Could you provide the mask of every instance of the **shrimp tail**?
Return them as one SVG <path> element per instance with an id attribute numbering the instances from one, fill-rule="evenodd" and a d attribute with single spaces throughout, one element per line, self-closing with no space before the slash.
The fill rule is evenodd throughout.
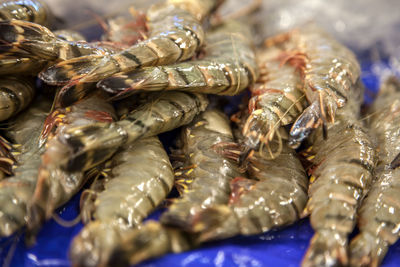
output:
<path id="1" fill-rule="evenodd" d="M 0 50 L 2 54 L 18 56 L 24 56 L 40 58 L 43 57 L 48 57 L 47 53 L 52 51 L 52 49 L 43 49 L 44 46 L 53 46 L 57 38 L 52 32 L 45 27 L 34 23 L 17 20 L 13 20 L 9 21 L 0 21 Z"/>
<path id="2" fill-rule="evenodd" d="M 189 235 L 175 228 L 169 228 L 155 221 L 149 221 L 140 227 L 140 229 L 135 229 L 125 236 L 124 240 L 118 248 L 113 251 L 108 263 L 109 266 L 130 266 L 151 258 L 155 258 L 170 252 L 179 253 L 193 248 L 198 244 L 195 236 Z"/>
<path id="3" fill-rule="evenodd" d="M 52 66 L 45 70 L 39 73 L 39 78 L 48 84 L 53 85 L 64 85 L 72 81 L 78 80 L 82 78 L 92 70 L 94 65 L 100 64 L 103 59 L 104 59 L 104 55 L 88 55 L 70 59 L 67 61 L 63 61 L 57 64 Z"/>
<path id="4" fill-rule="evenodd" d="M 348 257 L 347 253 L 346 248 L 347 239 L 345 234 L 338 234 L 337 231 L 327 229 L 316 232 L 311 241 L 308 249 L 302 262 L 302 267 L 319 266 L 348 266 Z"/>
<path id="5" fill-rule="evenodd" d="M 350 246 L 350 266 L 354 267 L 379 266 L 381 261 L 382 261 L 388 250 L 388 244 L 380 238 L 376 236 L 364 231 L 358 235 L 351 241 Z"/>
<path id="6" fill-rule="evenodd" d="M 228 238 L 239 234 L 238 230 L 239 228 L 237 219 L 232 210 L 226 205 L 215 205 L 204 210 L 196 215 L 193 220 L 193 229 L 196 231 L 194 232 L 199 233 L 198 241 L 203 242 L 213 240 L 218 240 Z"/>
<path id="7" fill-rule="evenodd" d="M 321 110 L 318 102 L 314 102 L 308 107 L 307 107 L 294 123 L 290 131 L 289 141 L 289 145 L 293 148 L 298 148 L 302 142 L 304 140 L 308 137 L 313 130 L 319 127 L 323 121 L 322 120 Z"/>

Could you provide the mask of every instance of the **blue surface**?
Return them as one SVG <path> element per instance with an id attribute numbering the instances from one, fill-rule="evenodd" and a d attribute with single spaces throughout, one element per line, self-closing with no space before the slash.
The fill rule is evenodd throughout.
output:
<path id="1" fill-rule="evenodd" d="M 158 259 L 145 262 L 139 266 L 249 266 L 299 266 L 313 232 L 307 219 L 299 222 L 288 228 L 250 237 L 239 237 L 213 243 L 206 244 L 201 248 L 192 251 L 179 254 L 170 254 Z M 11 266 L 69 266 L 68 249 L 73 236 L 81 230 L 83 224 L 78 224 L 73 227 L 64 228 L 52 220 L 43 226 L 43 230 L 39 233 L 36 245 L 29 248 L 25 247 L 22 233 L 11 238 L 0 241 L 0 257 L 2 266 L 6 259 L 11 259 Z M 371 103 L 373 94 L 377 92 L 379 84 L 379 75 L 372 70 L 372 66 L 368 59 L 368 53 L 360 56 L 363 71 L 362 78 L 366 88 L 366 101 Z M 71 220 L 78 215 L 79 207 L 79 196 L 75 196 L 66 206 L 58 211 L 62 218 Z M 399 266 L 400 252 L 400 241 L 390 248 L 382 266 L 387 267 Z M 171 134 L 165 134 L 163 140 L 169 143 L 173 139 Z M 151 217 L 156 218 L 160 212 L 156 212 Z M 13 253 L 9 253 L 10 249 L 16 248 Z"/>

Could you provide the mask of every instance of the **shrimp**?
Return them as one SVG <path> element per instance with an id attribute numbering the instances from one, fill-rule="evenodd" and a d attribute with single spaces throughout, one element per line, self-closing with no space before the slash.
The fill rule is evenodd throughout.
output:
<path id="1" fill-rule="evenodd" d="M 0 21 L 0 42 L 2 43 L 0 46 L 0 58 L 13 56 L 16 57 L 25 57 L 40 60 L 64 60 L 91 54 L 103 55 L 113 53 L 113 50 L 106 46 L 102 46 L 81 41 L 67 41 L 56 36 L 55 34 L 45 27 L 35 23 L 17 20 L 13 20 L 9 21 Z"/>
<path id="2" fill-rule="evenodd" d="M 312 163 L 309 193 L 309 201 L 302 215 L 310 215 L 310 221 L 315 233 L 303 260 L 302 266 L 346 266 L 348 262 L 347 248 L 348 244 L 347 237 L 353 230 L 356 222 L 357 211 L 372 182 L 373 177 L 372 173 L 376 162 L 375 147 L 366 129 L 358 120 L 357 114 L 359 113 L 360 100 L 357 96 L 348 99 L 347 105 L 339 110 L 334 123 L 329 125 L 327 129 L 327 140 L 324 136 L 322 129 L 315 133 L 313 144 L 308 150 L 310 155 L 308 158 Z M 350 90 L 357 91 L 356 87 Z"/>
<path id="3" fill-rule="evenodd" d="M 18 117 L 8 133 L 13 141 L 13 143 L 22 144 L 19 149 L 21 154 L 18 158 L 18 164 L 14 170 L 15 175 L 1 181 L 0 182 L 0 236 L 3 237 L 9 236 L 26 224 L 26 208 L 33 194 L 38 173 L 38 168 L 40 164 L 40 156 L 44 149 L 39 147 L 38 140 L 41 130 L 42 124 L 52 103 L 43 100 L 37 102 L 36 104 Z"/>
<path id="4" fill-rule="evenodd" d="M 12 20 L 12 19 L 28 21 L 32 22 L 46 26 L 49 26 L 53 19 L 53 15 L 51 13 L 49 8 L 45 2 L 37 0 L 5 0 L 0 3 L 0 20 Z"/>
<path id="5" fill-rule="evenodd" d="M 113 55 L 97 55 L 87 56 L 65 61 L 55 65 L 40 74 L 40 78 L 47 83 L 52 84 L 68 84 L 63 88 L 63 92 L 70 90 L 78 90 L 77 84 L 84 83 L 93 83 L 119 72 L 128 72 L 145 66 L 164 65 L 186 60 L 192 58 L 198 50 L 203 45 L 204 37 L 204 32 L 200 22 L 213 11 L 222 1 L 220 0 L 167 0 L 157 5 L 153 5 L 147 12 L 147 17 L 149 22 L 150 33 L 149 38 L 122 51 Z"/>
<path id="6" fill-rule="evenodd" d="M 70 258 L 74 266 L 106 266 L 109 260 L 110 253 L 116 248 L 129 230 L 138 226 L 147 215 L 157 207 L 166 197 L 172 188 L 174 181 L 174 174 L 167 154 L 157 137 L 148 137 L 140 140 L 118 152 L 112 159 L 110 166 L 111 170 L 108 179 L 104 184 L 104 191 L 97 193 L 93 210 L 93 221 L 89 222 L 73 240 L 70 250 Z"/>
<path id="7" fill-rule="evenodd" d="M 182 151 L 186 158 L 183 167 L 177 169 L 175 173 L 177 177 L 176 183 L 183 196 L 174 200 L 172 205 L 162 215 L 160 220 L 163 224 L 172 225 L 190 232 L 196 232 L 193 224 L 193 220 L 198 212 L 211 205 L 228 203 L 230 192 L 229 182 L 235 177 L 240 175 L 237 164 L 231 160 L 226 159 L 214 150 L 214 146 L 221 142 L 226 143 L 233 142 L 233 138 L 228 119 L 224 114 L 212 109 L 206 111 L 200 115 L 188 126 L 183 129 L 182 134 L 182 141 L 184 144 Z"/>
<path id="8" fill-rule="evenodd" d="M 365 198 L 359 211 L 358 227 L 361 232 L 350 242 L 350 266 L 379 266 L 388 251 L 389 246 L 396 242 L 399 237 L 400 213 L 398 209 L 400 201 L 400 169 L 398 168 L 398 159 L 400 140 L 398 136 L 400 121 L 397 114 L 400 110 L 400 104 L 399 100 L 400 92 L 400 81 L 395 78 L 390 78 L 384 82 L 381 88 L 377 100 L 370 109 L 371 118 L 369 126 L 378 139 L 378 154 L 379 158 L 376 170 L 376 180 L 366 198 Z"/>
<path id="9" fill-rule="evenodd" d="M 109 262 L 109 266 L 129 266 L 137 264 L 145 260 L 161 256 L 167 253 L 179 253 L 194 248 L 199 245 L 195 235 L 184 232 L 179 229 L 171 227 L 168 227 L 156 221 L 149 220 L 138 228 L 130 231 L 126 233 L 121 243 L 116 247 L 111 255 Z"/>
<path id="10" fill-rule="evenodd" d="M 200 230 L 196 241 L 203 242 L 211 240 L 228 238 L 237 235 L 248 235 L 259 234 L 266 231 L 291 224 L 299 220 L 301 213 L 307 202 L 308 179 L 303 167 L 295 151 L 289 147 L 287 141 L 279 142 L 275 140 L 270 142 L 271 149 L 277 149 L 278 146 L 282 146 L 280 154 L 274 158 L 268 157 L 260 153 L 267 153 L 265 150 L 252 153 L 249 158 L 248 169 L 248 175 L 250 179 L 242 177 L 237 177 L 231 181 L 230 185 L 231 189 L 231 193 L 229 203 L 222 205 L 214 205 L 207 208 L 200 212 L 195 220 L 195 224 Z M 235 155 L 232 150 L 229 155 Z M 238 159 L 239 154 L 235 153 Z"/>
<path id="11" fill-rule="evenodd" d="M 34 58 L 25 57 L 5 56 L 0 57 L 0 75 L 9 74 L 17 74 L 30 75 L 35 76 L 50 63 L 46 60 L 42 60 Z M 59 30 L 54 32 L 57 37 L 66 41 L 84 41 L 84 37 L 77 32 L 70 30 Z"/>
<path id="12" fill-rule="evenodd" d="M 60 157 L 56 153 L 58 146 L 57 138 L 62 135 L 69 129 L 78 126 L 89 126 L 94 123 L 101 121 L 112 122 L 115 118 L 115 112 L 111 104 L 99 95 L 96 95 L 66 109 L 59 109 L 54 111 L 51 116 L 46 119 L 44 130 L 40 139 L 42 144 L 48 135 L 46 148 L 41 158 L 41 163 L 39 169 L 38 178 L 33 196 L 27 207 L 28 213 L 27 225 L 28 229 L 28 242 L 32 243 L 36 234 L 43 222 L 51 217 L 55 209 L 65 203 L 80 190 L 83 185 L 87 180 L 87 176 L 82 172 L 66 172 L 47 163 L 53 161 L 53 157 Z M 53 126 L 57 126 L 55 130 Z"/>
<path id="13" fill-rule="evenodd" d="M 53 160 L 49 164 L 59 165 L 63 170 L 70 172 L 86 170 L 110 158 L 121 146 L 133 143 L 140 137 L 157 135 L 157 134 L 168 131 L 189 123 L 193 120 L 194 116 L 205 110 L 208 103 L 207 99 L 204 95 L 179 92 L 170 92 L 167 94 L 150 94 L 147 102 L 125 116 L 125 118 L 115 123 L 97 123 L 85 126 L 72 127 L 66 130 L 62 135 L 57 138 L 58 146 L 48 157 Z"/>
<path id="14" fill-rule="evenodd" d="M 9 76 L 0 78 L 0 121 L 5 120 L 15 115 L 24 109 L 30 104 L 34 97 L 36 91 L 33 79 L 28 77 L 13 77 Z"/>
<path id="15" fill-rule="evenodd" d="M 305 26 L 290 33 L 291 43 L 294 43 L 294 51 L 288 53 L 286 58 L 283 62 L 292 60 L 301 72 L 304 78 L 304 92 L 309 103 L 310 104 L 297 119 L 294 123 L 290 132 L 290 143 L 295 149 L 309 135 L 312 130 L 322 124 L 333 123 L 337 109 L 344 107 L 349 97 L 352 93 L 351 90 L 359 79 L 360 75 L 360 67 L 354 54 L 347 48 L 338 42 L 332 37 L 321 29 L 312 24 Z"/>
<path id="16" fill-rule="evenodd" d="M 243 133 L 244 139 L 242 143 L 243 150 L 240 161 L 244 162 L 251 151 L 258 149 L 261 143 L 267 145 L 276 135 L 276 131 L 282 126 L 293 123 L 301 113 L 306 106 L 306 102 L 303 96 L 303 82 L 300 75 L 295 67 L 290 64 L 280 64 L 280 58 L 284 53 L 283 49 L 276 46 L 274 47 L 265 48 L 258 54 L 262 72 L 261 76 L 255 86 L 251 89 L 252 97 L 249 102 L 249 109 L 250 115 L 245 123 L 243 127 Z"/>
<path id="17" fill-rule="evenodd" d="M 258 69 L 256 64 L 251 31 L 248 26 L 237 21 L 232 20 L 226 22 L 207 34 L 206 39 L 207 45 L 205 49 L 206 57 L 203 59 L 163 66 L 154 67 L 150 67 L 128 73 L 117 74 L 99 82 L 98 87 L 119 97 L 137 92 L 144 91 L 176 90 L 203 93 L 207 93 L 225 95 L 236 95 L 253 83 L 258 78 Z"/>

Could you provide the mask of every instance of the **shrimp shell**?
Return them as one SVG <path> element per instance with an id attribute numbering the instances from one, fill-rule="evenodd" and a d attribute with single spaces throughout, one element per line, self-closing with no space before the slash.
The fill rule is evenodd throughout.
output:
<path id="1" fill-rule="evenodd" d="M 26 57 L 2 56 L 0 59 L 0 75 L 9 74 L 19 74 L 35 76 L 49 64 L 49 61 L 39 59 Z M 85 41 L 84 37 L 76 31 L 68 30 L 60 30 L 53 32 L 57 37 L 62 39 L 66 41 Z"/>
<path id="2" fill-rule="evenodd" d="M 126 115 L 124 119 L 114 123 L 97 123 L 85 126 L 75 127 L 66 130 L 65 133 L 57 138 L 60 144 L 58 153 L 60 153 L 64 156 L 54 163 L 69 172 L 86 170 L 110 158 L 121 146 L 132 143 L 141 137 L 154 135 L 171 130 L 191 122 L 195 115 L 205 110 L 208 103 L 207 99 L 204 95 L 179 92 L 169 92 L 166 94 L 151 94 L 147 102 L 135 110 Z"/>
<path id="3" fill-rule="evenodd" d="M 214 146 L 220 142 L 225 143 L 233 142 L 233 138 L 228 119 L 224 114 L 216 110 L 211 109 L 206 111 L 200 115 L 188 126 L 182 130 L 182 139 L 184 146 L 182 149 L 183 153 L 187 159 L 184 163 L 184 167 L 178 169 L 175 173 L 177 176 L 177 186 L 183 187 L 181 197 L 174 200 L 172 205 L 162 215 L 160 220 L 163 224 L 172 225 L 191 232 L 198 231 L 194 227 L 193 220 L 200 211 L 209 206 L 228 203 L 230 192 L 229 182 L 234 178 L 240 175 L 237 164 L 231 160 L 225 158 L 215 151 Z"/>
<path id="4" fill-rule="evenodd" d="M 93 83 L 119 72 L 128 72 L 145 66 L 164 65 L 186 60 L 192 58 L 204 42 L 204 33 L 200 21 L 207 16 L 220 4 L 221 0 L 183 0 L 179 1 L 171 0 L 152 6 L 147 13 L 147 17 L 149 22 L 150 34 L 149 38 L 122 51 L 122 52 L 112 55 L 95 55 L 82 57 L 60 63 L 51 67 L 40 75 L 41 79 L 50 84 L 65 84 L 71 81 L 76 81 L 65 86 L 63 91 L 77 90 L 76 87 L 83 83 Z M 72 103 L 62 102 L 64 106 Z"/>
<path id="5" fill-rule="evenodd" d="M 290 142 L 293 147 L 298 147 L 302 141 L 309 135 L 311 130 L 316 128 L 323 123 L 334 122 L 337 109 L 343 107 L 346 103 L 351 95 L 354 96 L 353 89 L 360 76 L 360 67 L 353 52 L 338 42 L 332 37 L 314 24 L 309 24 L 292 32 L 291 38 L 295 46 L 293 54 L 294 60 L 297 57 L 305 61 L 299 67 L 303 74 L 304 78 L 304 92 L 310 105 L 294 123 L 290 133 Z M 290 56 L 286 59 L 290 60 Z"/>
<path id="6" fill-rule="evenodd" d="M 64 60 L 90 54 L 105 55 L 103 54 L 113 53 L 113 50 L 106 46 L 103 47 L 97 44 L 94 45 L 83 41 L 67 41 L 56 36 L 55 34 L 45 27 L 35 23 L 17 20 L 13 20 L 9 21 L 0 21 L 0 39 L 1 43 L 0 48 L 1 53 L 0 58 L 13 56 L 18 57 L 26 57 L 41 60 Z"/>
<path id="7" fill-rule="evenodd" d="M 127 232 L 119 246 L 114 250 L 110 258 L 109 265 L 112 266 L 129 266 L 140 263 L 145 260 L 161 256 L 167 253 L 179 253 L 193 248 L 199 245 L 195 236 L 186 233 L 178 229 L 172 227 L 168 227 L 156 221 L 149 220 L 138 228 Z"/>
<path id="8" fill-rule="evenodd" d="M 28 21 L 40 24 L 45 26 L 49 26 L 53 19 L 53 15 L 52 15 L 48 6 L 44 1 L 34 0 L 5 0 L 0 3 L 0 20 L 10 20 L 12 19 Z"/>
<path id="9" fill-rule="evenodd" d="M 372 172 L 376 164 L 375 148 L 371 138 L 361 123 L 356 119 L 360 105 L 353 99 L 349 99 L 347 105 L 338 111 L 336 122 L 328 126 L 326 140 L 321 129 L 315 133 L 315 139 L 310 150 L 315 151 L 308 159 L 312 162 L 313 166 L 311 170 L 312 176 L 310 181 L 309 194 L 310 198 L 304 211 L 304 215 L 310 214 L 310 221 L 315 232 L 301 266 L 336 266 L 348 264 L 347 245 L 347 236 L 353 231 L 356 221 L 357 210 L 370 187 L 373 177 Z"/>
<path id="10" fill-rule="evenodd" d="M 0 121 L 5 120 L 15 115 L 24 109 L 30 104 L 34 97 L 36 91 L 33 79 L 29 77 L 13 77 L 9 76 L 0 78 Z"/>
<path id="11" fill-rule="evenodd" d="M 389 246 L 393 244 L 398 240 L 399 236 L 400 215 L 399 211 L 400 195 L 400 170 L 396 165 L 398 165 L 398 155 L 400 151 L 400 145 L 399 130 L 400 120 L 397 114 L 400 110 L 400 81 L 396 78 L 391 77 L 385 81 L 381 88 L 377 99 L 370 110 L 371 117 L 369 125 L 378 140 L 379 161 L 376 170 L 376 180 L 364 201 L 359 211 L 358 227 L 361 232 L 350 242 L 350 266 L 379 266 L 388 251 Z"/>
<path id="12" fill-rule="evenodd" d="M 47 142 L 45 151 L 42 156 L 38 176 L 38 180 L 36 185 L 34 194 L 28 206 L 28 225 L 29 234 L 28 236 L 29 242 L 33 242 L 35 235 L 40 228 L 44 221 L 50 219 L 55 209 L 68 201 L 74 195 L 75 195 L 87 180 L 87 176 L 82 172 L 66 172 L 56 167 L 53 163 L 63 157 L 64 153 L 60 148 L 60 144 L 56 139 L 69 129 L 79 126 L 88 126 L 99 121 L 113 121 L 115 118 L 115 112 L 111 104 L 99 95 L 94 96 L 71 107 L 64 111 L 60 110 L 54 111 L 61 120 L 54 133 L 51 132 Z"/>
<path id="13" fill-rule="evenodd" d="M 0 181 L 0 236 L 4 237 L 9 236 L 26 224 L 27 217 L 26 208 L 33 194 L 37 178 L 38 170 L 40 163 L 40 155 L 44 149 L 39 149 L 38 140 L 40 133 L 42 124 L 50 107 L 50 103 L 42 100 L 18 117 L 9 134 L 14 143 L 21 144 L 20 151 L 21 155 L 18 158 L 18 164 L 14 170 L 15 175 L 4 180 Z"/>
<path id="14" fill-rule="evenodd" d="M 117 94 L 118 98 L 131 94 L 143 91 L 151 91 L 174 90 L 224 95 L 236 95 L 253 83 L 258 78 L 258 69 L 256 64 L 252 38 L 250 29 L 246 24 L 231 20 L 224 23 L 206 35 L 206 41 L 207 45 L 204 52 L 207 56 L 203 59 L 170 65 L 144 68 L 138 71 L 114 75 L 98 83 L 98 87 L 112 94 Z"/>
<path id="15" fill-rule="evenodd" d="M 270 143 L 273 149 L 280 145 L 282 146 L 280 154 L 275 158 L 268 158 L 260 152 L 254 152 L 249 158 L 248 170 L 249 178 L 238 177 L 231 181 L 231 194 L 229 204 L 212 206 L 198 215 L 197 222 L 204 227 L 197 239 L 201 242 L 218 239 L 228 238 L 239 234 L 246 235 L 258 234 L 276 228 L 285 226 L 293 223 L 300 219 L 300 215 L 307 202 L 308 179 L 303 167 L 295 151 L 288 146 L 287 141 L 280 144 L 275 140 Z M 264 149 L 263 153 L 267 153 Z"/>
<path id="16" fill-rule="evenodd" d="M 88 223 L 73 241 L 70 250 L 70 256 L 74 266 L 104 266 L 108 263 L 110 254 L 120 243 L 126 233 L 131 229 L 138 226 L 147 215 L 156 208 L 161 201 L 165 199 L 167 195 L 172 188 L 174 180 L 173 170 L 163 146 L 157 137 L 150 137 L 138 141 L 119 152 L 112 158 L 110 178 L 104 185 L 104 191 L 98 193 L 94 205 L 93 221 Z"/>
<path id="17" fill-rule="evenodd" d="M 284 52 L 283 48 L 275 47 L 264 48 L 258 55 L 262 71 L 262 74 L 259 80 L 251 90 L 252 96 L 249 102 L 249 110 L 250 114 L 243 128 L 243 133 L 244 139 L 242 143 L 244 150 L 241 156 L 243 160 L 251 151 L 259 148 L 261 142 L 267 145 L 276 135 L 276 131 L 282 126 L 293 123 L 301 113 L 306 106 L 306 101 L 303 97 L 303 82 L 300 74 L 295 67 L 288 63 L 284 64 L 280 63 L 280 58 Z"/>

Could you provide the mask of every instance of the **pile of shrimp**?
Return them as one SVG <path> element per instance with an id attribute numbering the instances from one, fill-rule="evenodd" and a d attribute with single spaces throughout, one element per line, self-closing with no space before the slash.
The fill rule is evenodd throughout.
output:
<path id="1" fill-rule="evenodd" d="M 33 245 L 45 222 L 52 219 L 66 228 L 82 222 L 84 226 L 69 245 L 69 260 L 75 266 L 127 266 L 170 253 L 179 253 L 201 246 L 205 243 L 241 235 L 253 235 L 288 226 L 308 216 L 315 234 L 303 259 L 302 266 L 378 266 L 390 247 L 399 237 L 400 199 L 397 169 L 400 165 L 398 121 L 400 82 L 394 76 L 386 81 L 376 103 L 368 111 L 367 120 L 362 119 L 363 87 L 360 66 L 353 52 L 316 25 L 309 23 L 269 38 L 256 46 L 254 26 L 249 18 L 258 9 L 257 5 L 222 18 L 218 12 L 224 0 L 160 0 L 145 10 L 130 9 L 131 17 L 117 16 L 106 22 L 97 17 L 105 32 L 99 40 L 88 41 L 77 31 L 51 28 L 56 19 L 44 0 L 9 0 L 0 2 L 0 119 L 4 124 L 0 136 L 0 238 L 24 234 L 26 246 Z M 58 215 L 66 203 L 80 192 L 80 214 L 69 222 Z M 234 115 L 223 113 L 224 106 L 236 95 L 243 99 Z M 165 132 L 177 134 L 174 146 L 165 150 Z M 144 221 L 153 211 L 162 211 L 160 219 Z M 348 238 L 357 226 L 360 232 L 352 241 Z"/>

